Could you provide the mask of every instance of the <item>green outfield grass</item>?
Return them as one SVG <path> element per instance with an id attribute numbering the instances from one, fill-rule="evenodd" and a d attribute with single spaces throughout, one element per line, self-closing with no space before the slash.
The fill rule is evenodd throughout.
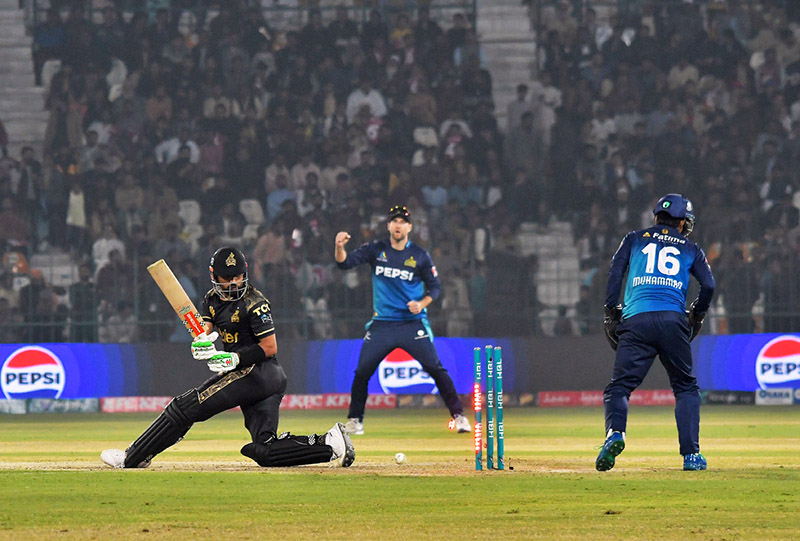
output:
<path id="1" fill-rule="evenodd" d="M 705 472 L 682 472 L 672 409 L 635 407 L 631 412 L 627 447 L 612 472 L 594 472 L 595 447 L 603 441 L 601 409 L 506 409 L 506 464 L 514 469 L 503 472 L 475 472 L 470 435 L 447 432 L 445 410 L 401 410 L 368 412 L 365 435 L 354 437 L 357 453 L 356 463 L 349 470 L 319 466 L 271 470 L 259 468 L 237 453 L 247 439 L 239 413 L 227 413 L 191 429 L 186 439 L 156 458 L 150 469 L 118 471 L 101 466 L 98 453 L 106 447 L 124 447 L 146 427 L 154 415 L 111 414 L 0 416 L 0 539 L 480 539 L 602 539 L 800 539 L 800 409 L 709 406 L 702 411 L 701 446 L 711 468 Z M 280 428 L 296 433 L 323 432 L 345 412 L 284 412 Z M 396 465 L 391 457 L 400 450 L 408 456 L 408 464 Z"/>

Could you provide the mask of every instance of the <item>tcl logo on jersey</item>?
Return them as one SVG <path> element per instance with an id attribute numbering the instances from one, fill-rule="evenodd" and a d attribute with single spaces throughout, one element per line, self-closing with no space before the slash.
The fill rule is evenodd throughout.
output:
<path id="1" fill-rule="evenodd" d="M 399 278 L 402 280 L 411 281 L 414 276 L 413 271 L 406 270 L 383 266 L 375 266 L 375 276 L 384 276 L 388 278 Z"/>
<path id="2" fill-rule="evenodd" d="M 756 359 L 756 377 L 761 389 L 765 389 L 776 386 L 785 387 L 788 382 L 793 382 L 795 386 L 800 386 L 800 338 L 790 335 L 783 335 L 772 340 L 763 346 Z"/>
<path id="3" fill-rule="evenodd" d="M 404 350 L 400 348 L 396 348 L 383 359 L 378 369 L 380 386 L 386 394 L 421 393 L 428 393 L 432 394 L 437 392 L 434 380 L 423 369 L 419 362 Z"/>
<path id="4" fill-rule="evenodd" d="M 0 372 L 0 385 L 6 398 L 59 398 L 64 389 L 65 377 L 64 369 L 60 360 L 54 353 L 47 349 L 39 346 L 25 346 L 13 352 L 5 361 Z"/>

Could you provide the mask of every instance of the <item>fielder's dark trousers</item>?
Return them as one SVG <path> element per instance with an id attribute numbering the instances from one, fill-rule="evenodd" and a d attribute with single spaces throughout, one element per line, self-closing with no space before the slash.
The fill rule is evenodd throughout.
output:
<path id="1" fill-rule="evenodd" d="M 663 311 L 637 314 L 621 322 L 618 328 L 619 342 L 612 378 L 604 393 L 605 422 L 606 430 L 625 432 L 628 412 L 628 402 L 631 392 L 640 385 L 658 355 L 668 374 L 676 402 L 675 412 L 681 455 L 699 452 L 699 426 L 700 394 L 696 379 L 692 374 L 692 360 L 689 336 L 690 331 L 685 315 L 679 312 Z"/>
<path id="2" fill-rule="evenodd" d="M 363 419 L 368 393 L 368 382 L 377 369 L 381 361 L 396 348 L 401 348 L 411 355 L 433 379 L 443 400 L 452 415 L 463 414 L 463 408 L 451 377 L 442 365 L 434 346 L 432 333 L 426 319 L 404 321 L 372 321 L 365 336 L 351 389 L 351 401 L 347 418 Z"/>
<path id="3" fill-rule="evenodd" d="M 253 442 L 262 443 L 277 435 L 279 416 L 279 408 L 287 386 L 287 376 L 275 357 L 254 366 L 236 370 L 223 374 L 213 376 L 197 388 L 200 400 L 199 410 L 196 422 L 201 422 L 229 409 L 240 406 L 244 417 L 246 427 L 250 433 Z"/>

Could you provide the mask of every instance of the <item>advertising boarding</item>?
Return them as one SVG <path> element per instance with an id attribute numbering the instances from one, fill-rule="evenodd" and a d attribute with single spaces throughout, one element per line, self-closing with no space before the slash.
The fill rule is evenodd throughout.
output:
<path id="1" fill-rule="evenodd" d="M 699 386 L 705 390 L 762 391 L 772 391 L 780 389 L 800 389 L 800 334 L 754 334 L 752 335 L 740 335 L 700 336 L 692 344 Z M 775 393 L 764 392 L 765 398 Z"/>

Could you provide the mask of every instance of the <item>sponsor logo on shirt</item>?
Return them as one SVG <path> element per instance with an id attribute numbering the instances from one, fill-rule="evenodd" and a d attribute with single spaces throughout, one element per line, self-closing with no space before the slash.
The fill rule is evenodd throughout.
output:
<path id="1" fill-rule="evenodd" d="M 383 276 L 389 278 L 398 278 L 402 280 L 408 281 L 412 281 L 414 277 L 414 273 L 412 271 L 384 266 L 375 266 L 375 276 Z"/>
<path id="2" fill-rule="evenodd" d="M 678 238 L 667 234 L 669 230 L 665 229 L 663 231 L 664 234 L 654 233 L 653 238 L 660 241 L 676 244 L 686 244 L 686 239 Z"/>

